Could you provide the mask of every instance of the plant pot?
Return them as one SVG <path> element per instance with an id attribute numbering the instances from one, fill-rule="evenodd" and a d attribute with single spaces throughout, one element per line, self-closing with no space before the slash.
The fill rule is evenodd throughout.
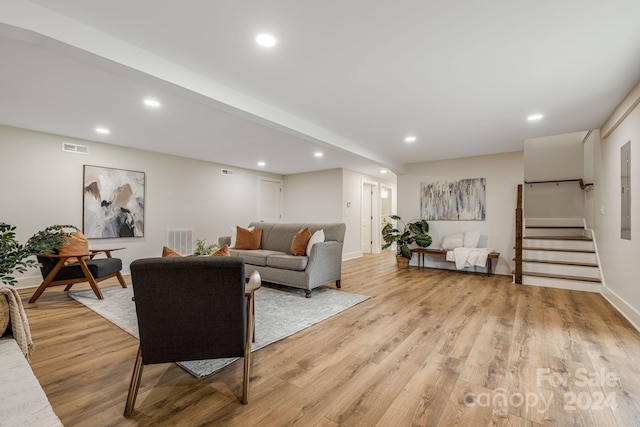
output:
<path id="1" fill-rule="evenodd" d="M 409 259 L 402 256 L 396 256 L 397 267 L 400 268 L 408 268 L 409 264 Z"/>

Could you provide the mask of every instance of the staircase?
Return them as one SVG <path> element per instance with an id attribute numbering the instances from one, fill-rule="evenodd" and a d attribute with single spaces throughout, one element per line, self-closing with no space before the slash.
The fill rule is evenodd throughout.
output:
<path id="1" fill-rule="evenodd" d="M 590 230 L 586 229 L 584 220 L 580 218 L 547 219 L 543 218 L 529 218 L 524 220 L 524 225 L 522 247 L 522 284 L 595 292 L 600 292 L 601 282 L 596 248 Z"/>

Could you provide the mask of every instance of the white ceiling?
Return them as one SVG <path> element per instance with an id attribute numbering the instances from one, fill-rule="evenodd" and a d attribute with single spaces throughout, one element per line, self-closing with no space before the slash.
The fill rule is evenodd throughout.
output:
<path id="1" fill-rule="evenodd" d="M 440 0 L 352 1 L 171 0 L 3 0 L 0 6 L 0 123 L 79 138 L 191 157 L 256 170 L 258 160 L 266 161 L 265 170 L 281 175 L 343 166 L 375 176 L 384 167 L 399 173 L 409 163 L 523 150 L 523 140 L 599 128 L 622 98 L 640 79 L 640 0 L 540 0 L 533 2 L 506 0 Z M 254 34 L 264 31 L 274 33 L 279 43 L 270 50 L 255 45 Z M 140 103 L 150 95 L 164 104 L 159 110 L 150 111 Z M 111 128 L 111 135 L 97 136 L 93 130 L 98 125 Z M 540 122 L 527 122 L 525 118 L 534 112 L 546 115 Z M 409 133 L 418 137 L 412 145 L 402 141 Z M 321 160 L 312 155 L 318 149 L 326 154 Z"/>

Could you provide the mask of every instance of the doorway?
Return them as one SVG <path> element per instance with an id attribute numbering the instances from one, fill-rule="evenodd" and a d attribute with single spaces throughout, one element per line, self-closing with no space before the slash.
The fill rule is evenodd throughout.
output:
<path id="1" fill-rule="evenodd" d="M 373 211 L 374 189 L 374 184 L 368 183 L 363 183 L 362 192 L 361 227 L 362 253 L 372 253 L 373 245 Z"/>
<path id="2" fill-rule="evenodd" d="M 283 180 L 259 177 L 258 180 L 257 203 L 257 217 L 258 221 L 267 222 L 278 222 L 282 221 L 282 212 L 283 196 L 282 192 L 283 184 Z"/>

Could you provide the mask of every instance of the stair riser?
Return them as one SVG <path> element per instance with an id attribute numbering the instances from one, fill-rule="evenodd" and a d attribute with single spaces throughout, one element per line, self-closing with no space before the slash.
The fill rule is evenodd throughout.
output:
<path id="1" fill-rule="evenodd" d="M 534 273 L 540 273 L 554 275 L 575 276 L 593 278 L 599 278 L 599 269 L 595 267 L 589 267 L 565 265 L 535 263 L 523 262 L 523 271 Z"/>
<path id="2" fill-rule="evenodd" d="M 523 285 L 529 285 L 546 287 L 563 289 L 584 291 L 591 292 L 600 292 L 602 286 L 598 283 L 587 282 L 581 281 L 567 280 L 537 277 L 531 276 L 523 276 Z"/>
<path id="3" fill-rule="evenodd" d="M 565 252 L 534 250 L 523 250 L 523 258 L 528 259 L 552 261 L 568 262 L 587 263 L 595 264 L 597 261 L 595 253 Z"/>
<path id="4" fill-rule="evenodd" d="M 584 227 L 585 221 L 581 218 L 525 218 L 525 226 L 566 226 L 564 227 L 575 226 Z"/>
<path id="5" fill-rule="evenodd" d="M 524 231 L 525 236 L 584 236 L 585 229 L 557 229 L 535 228 L 526 228 Z"/>
<path id="6" fill-rule="evenodd" d="M 594 251 L 593 243 L 590 241 L 552 240 L 527 239 L 525 238 L 523 242 L 523 246 L 534 248 L 561 249 L 589 250 Z"/>

